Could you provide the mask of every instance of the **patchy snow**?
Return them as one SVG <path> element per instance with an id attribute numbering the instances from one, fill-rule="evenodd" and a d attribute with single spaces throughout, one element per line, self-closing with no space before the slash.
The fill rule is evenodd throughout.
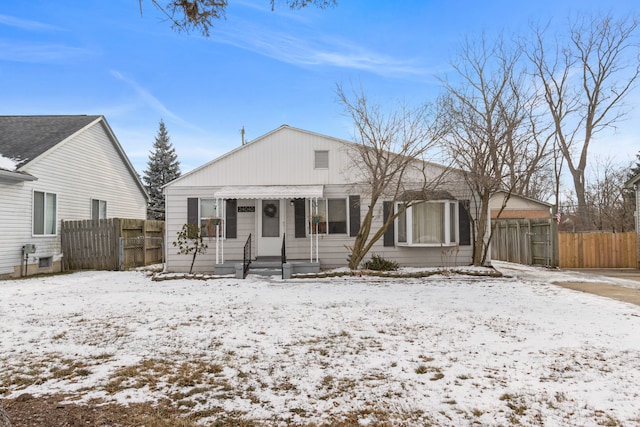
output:
<path id="1" fill-rule="evenodd" d="M 0 153 L 0 169 L 4 169 L 10 171 L 15 171 L 17 168 L 17 166 L 20 162 L 20 160 L 11 158 L 5 157 Z"/>
<path id="2" fill-rule="evenodd" d="M 640 307 L 551 285 L 562 273 L 568 281 L 585 281 L 585 275 L 499 264 L 511 277 L 434 276 L 423 278 L 340 277 L 283 281 L 273 278 L 178 280 L 153 281 L 142 272 L 91 272 L 0 282 L 0 395 L 68 393 L 70 400 L 123 403 L 166 398 L 194 412 L 236 414 L 273 425 L 324 423 L 355 416 L 360 424 L 451 425 L 640 425 Z"/>
<path id="3" fill-rule="evenodd" d="M 640 281 L 636 281 L 622 278 L 609 277 L 591 273 L 586 269 L 579 271 L 556 269 L 549 269 L 541 267 L 523 265 L 499 261 L 492 261 L 493 266 L 505 275 L 515 277 L 524 280 L 531 280 L 535 281 L 540 280 L 541 276 L 547 282 L 551 283 L 574 282 L 596 283 L 611 284 L 636 289 L 640 289 Z"/>

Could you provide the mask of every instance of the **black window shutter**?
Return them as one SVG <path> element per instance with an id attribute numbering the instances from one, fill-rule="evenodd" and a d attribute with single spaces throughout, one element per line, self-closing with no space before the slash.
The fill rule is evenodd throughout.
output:
<path id="1" fill-rule="evenodd" d="M 360 228 L 360 195 L 353 195 L 349 197 L 349 207 L 350 229 L 350 236 L 352 237 L 356 236 Z"/>
<path id="2" fill-rule="evenodd" d="M 299 198 L 294 200 L 294 216 L 295 234 L 295 238 L 302 238 L 306 237 L 306 226 L 305 203 L 305 199 Z"/>
<path id="3" fill-rule="evenodd" d="M 469 200 L 462 200 L 458 202 L 459 210 L 459 244 L 462 246 L 467 246 L 471 245 L 471 237 L 470 222 L 468 214 L 468 210 L 470 206 Z"/>
<path id="4" fill-rule="evenodd" d="M 230 238 L 234 239 L 237 238 L 237 199 L 226 199 L 226 219 L 225 224 L 226 230 L 226 238 Z"/>
<path id="5" fill-rule="evenodd" d="M 198 215 L 199 199 L 197 198 L 188 198 L 187 200 L 188 204 L 187 209 L 187 224 L 195 224 L 199 226 L 199 219 Z"/>
<path id="6" fill-rule="evenodd" d="M 394 221 L 389 226 L 384 234 L 383 239 L 383 246 L 388 247 L 393 247 L 395 239 L 394 228 Z M 393 214 L 393 209 L 391 201 L 383 201 L 383 221 L 386 222 L 389 216 Z"/>

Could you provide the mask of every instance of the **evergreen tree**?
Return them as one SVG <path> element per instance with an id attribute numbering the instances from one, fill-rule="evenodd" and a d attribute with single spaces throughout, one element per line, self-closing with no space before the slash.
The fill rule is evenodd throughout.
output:
<path id="1" fill-rule="evenodd" d="M 635 165 L 631 167 L 629 175 L 629 179 L 630 179 L 640 174 L 640 153 L 639 151 L 636 155 L 636 157 L 637 161 Z"/>
<path id="2" fill-rule="evenodd" d="M 147 213 L 147 219 L 165 220 L 165 204 L 164 197 L 162 193 L 162 186 L 179 177 L 181 173 L 180 166 L 175 150 L 170 142 L 170 138 L 165 127 L 164 120 L 160 119 L 159 128 L 147 165 L 143 178 L 146 189 L 150 197 Z"/>

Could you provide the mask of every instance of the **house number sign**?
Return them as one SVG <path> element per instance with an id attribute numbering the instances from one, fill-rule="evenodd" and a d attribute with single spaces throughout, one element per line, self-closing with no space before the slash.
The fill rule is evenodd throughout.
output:
<path id="1" fill-rule="evenodd" d="M 255 206 L 238 206 L 238 213 L 254 213 L 255 211 Z"/>

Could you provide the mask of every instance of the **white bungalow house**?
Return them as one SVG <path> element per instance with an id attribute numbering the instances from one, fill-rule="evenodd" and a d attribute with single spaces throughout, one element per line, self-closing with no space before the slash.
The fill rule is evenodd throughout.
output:
<path id="1" fill-rule="evenodd" d="M 292 268 L 306 271 L 345 266 L 368 203 L 367 188 L 353 153 L 354 143 L 284 125 L 239 147 L 169 183 L 164 189 L 166 205 L 166 270 L 172 272 L 189 272 L 191 255 L 179 255 L 172 243 L 185 223 L 196 223 L 202 228 L 208 247 L 207 252 L 195 258 L 194 272 L 229 273 L 228 267 L 243 261 L 245 244 L 250 240 L 251 260 L 280 257 L 284 247 L 288 261 L 295 260 Z M 468 265 L 472 259 L 469 220 L 464 206 L 470 192 L 456 180 L 445 189 L 440 188 L 422 203 L 409 209 L 395 221 L 370 252 L 406 266 Z M 418 189 L 425 174 L 434 175 L 444 170 L 443 166 L 417 161 L 418 166 L 405 185 L 408 189 L 413 179 Z M 375 207 L 373 230 L 378 229 L 393 207 L 388 199 Z"/>
<path id="2" fill-rule="evenodd" d="M 68 116 L 0 116 L 0 278 L 18 277 L 27 274 L 60 272 L 62 263 L 60 228 L 61 220 L 73 220 L 114 217 L 145 219 L 148 196 L 133 167 L 103 116 L 72 115 Z"/>

